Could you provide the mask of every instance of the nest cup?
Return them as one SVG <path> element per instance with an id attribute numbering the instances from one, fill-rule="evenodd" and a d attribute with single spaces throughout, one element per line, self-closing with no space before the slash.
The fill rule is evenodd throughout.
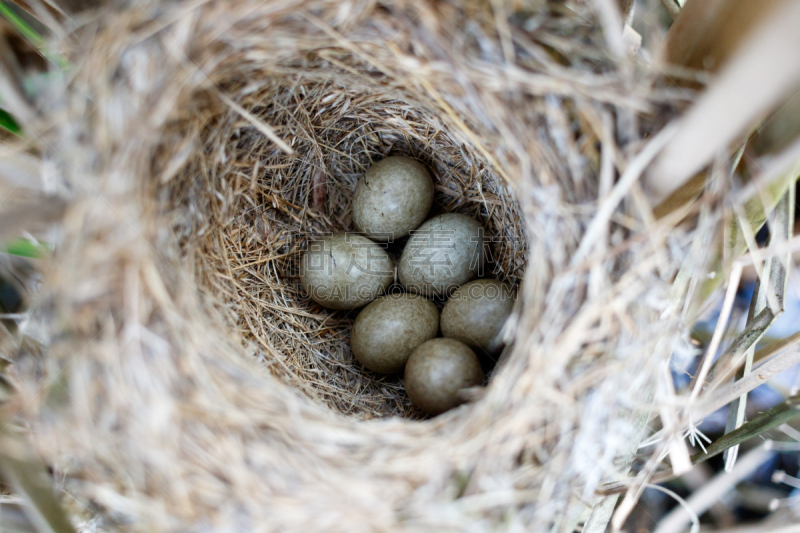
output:
<path id="1" fill-rule="evenodd" d="M 352 195 L 359 177 L 373 164 L 387 156 L 404 155 L 423 162 L 435 181 L 435 197 L 430 216 L 446 212 L 460 212 L 481 222 L 485 229 L 487 265 L 481 275 L 495 276 L 515 286 L 524 271 L 526 244 L 518 203 L 475 146 L 459 141 L 440 119 L 441 111 L 399 87 L 390 90 L 371 81 L 370 65 L 356 65 L 346 74 L 326 61 L 272 70 L 227 73 L 232 81 L 220 80 L 220 91 L 234 96 L 248 118 L 219 99 L 198 120 L 178 126 L 198 131 L 198 147 L 179 174 L 169 181 L 164 192 L 170 199 L 170 216 L 181 221 L 183 236 L 180 255 L 193 257 L 202 292 L 221 312 L 229 326 L 252 348 L 248 357 L 257 357 L 274 375 L 338 411 L 368 418 L 393 415 L 418 416 L 402 387 L 399 375 L 384 376 L 368 371 L 355 360 L 349 348 L 349 332 L 357 312 L 333 312 L 313 302 L 298 283 L 298 264 L 310 240 L 332 233 L 355 231 L 351 217 Z M 279 139 L 286 139 L 292 153 L 279 147 L 257 127 L 258 123 L 270 125 Z M 396 259 L 406 239 L 387 244 Z M 240 80 L 258 78 L 257 85 L 244 92 Z M 389 292 L 402 291 L 396 285 Z"/>
<path id="2" fill-rule="evenodd" d="M 32 365 L 14 405 L 30 427 L 31 440 L 71 494 L 63 500 L 75 520 L 149 531 L 236 530 L 308 531 L 522 529 L 541 531 L 579 519 L 597 484 L 617 467 L 611 461 L 635 433 L 620 413 L 637 403 L 667 352 L 653 353 L 674 331 L 648 303 L 663 301 L 676 265 L 646 266 L 624 292 L 610 290 L 628 267 L 654 255 L 647 238 L 625 243 L 619 257 L 600 254 L 596 269 L 570 261 L 613 178 L 613 134 L 630 139 L 640 135 L 630 109 L 643 109 L 642 89 L 611 61 L 596 14 L 585 1 L 535 2 L 518 6 L 469 2 L 236 1 L 154 2 L 105 11 L 64 44 L 74 69 L 64 96 L 43 119 L 42 138 L 51 140 L 55 191 L 65 198 L 66 214 L 58 229 L 56 255 L 44 283 L 41 307 L 52 335 L 47 363 Z M 353 229 L 349 208 L 357 179 L 371 164 L 391 155 L 405 155 L 423 162 L 435 180 L 434 214 L 457 211 L 480 221 L 490 239 L 491 262 L 485 274 L 515 285 L 519 292 L 504 368 L 466 406 L 421 422 L 396 376 L 378 376 L 360 366 L 349 351 L 349 331 L 356 313 L 327 310 L 311 302 L 297 281 L 298 260 L 310 238 Z M 636 337 L 622 335 L 609 301 L 640 306 L 623 318 L 638 328 Z M 629 229 L 620 223 L 597 235 L 622 244 Z"/>

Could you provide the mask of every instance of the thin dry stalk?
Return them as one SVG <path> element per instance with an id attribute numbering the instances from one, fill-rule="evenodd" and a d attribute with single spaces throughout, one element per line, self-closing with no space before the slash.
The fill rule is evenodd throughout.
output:
<path id="1" fill-rule="evenodd" d="M 771 257 L 766 260 L 759 278 L 756 283 L 748 317 L 748 323 L 752 323 L 756 315 L 766 311 L 770 311 L 770 319 L 763 332 L 745 351 L 744 363 L 737 372 L 735 381 L 741 380 L 748 376 L 752 368 L 755 351 L 755 346 L 764 333 L 784 311 L 784 295 L 787 285 L 787 274 L 792 256 L 788 254 L 783 257 Z M 792 230 L 794 223 L 794 187 L 791 187 L 778 204 L 771 228 L 770 242 L 788 242 L 792 237 Z M 726 433 L 739 428 L 743 424 L 747 397 L 747 392 L 731 403 L 728 421 L 726 425 Z M 725 469 L 730 473 L 736 460 L 739 447 L 735 446 L 725 452 Z M 760 267 L 760 262 L 754 258 L 756 269 Z M 747 225 L 742 221 L 743 227 Z"/>

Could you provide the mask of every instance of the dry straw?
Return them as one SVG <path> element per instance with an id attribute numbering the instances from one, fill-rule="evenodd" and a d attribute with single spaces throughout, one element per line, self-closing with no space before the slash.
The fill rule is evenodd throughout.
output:
<path id="1" fill-rule="evenodd" d="M 681 311 L 691 283 L 672 285 L 680 266 L 688 279 L 704 275 L 718 218 L 717 201 L 725 186 L 711 186 L 697 205 L 699 220 L 678 227 L 683 212 L 655 220 L 637 178 L 675 130 L 658 131 L 690 93 L 661 90 L 650 67 L 625 54 L 608 2 L 430 2 L 194 0 L 159 2 L 134 0 L 79 21 L 63 40 L 62 52 L 71 65 L 63 92 L 26 125 L 44 158 L 45 192 L 65 203 L 37 307 L 51 336 L 45 358 L 20 366 L 19 391 L 9 403 L 64 490 L 63 502 L 73 516 L 109 530 L 172 531 L 374 531 L 567 530 L 587 519 L 599 485 L 622 477 L 642 433 L 651 399 L 674 397 L 666 364 L 671 353 L 684 347 Z M 347 340 L 354 315 L 316 307 L 297 287 L 297 260 L 309 237 L 353 228 L 348 209 L 357 178 L 371 163 L 394 153 L 422 160 L 436 178 L 435 211 L 458 211 L 479 219 L 492 237 L 493 274 L 519 287 L 518 304 L 507 334 L 510 346 L 486 389 L 461 408 L 427 421 L 411 407 L 398 378 L 369 374 L 352 359 Z M 7 201 L 22 202 L 19 190 Z"/>

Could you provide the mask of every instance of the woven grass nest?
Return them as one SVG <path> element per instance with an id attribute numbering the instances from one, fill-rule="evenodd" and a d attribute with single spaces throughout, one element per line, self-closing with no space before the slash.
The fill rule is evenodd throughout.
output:
<path id="1" fill-rule="evenodd" d="M 28 425 L 32 442 L 65 490 L 63 501 L 74 518 L 107 530 L 172 531 L 371 531 L 566 530 L 586 520 L 599 484 L 621 475 L 643 428 L 630 415 L 649 401 L 651 386 L 680 337 L 679 316 L 668 313 L 670 283 L 688 254 L 695 226 L 654 225 L 640 187 L 614 200 L 615 172 L 622 173 L 678 105 L 652 87 L 655 75 L 619 50 L 609 49 L 602 10 L 584 2 L 425 2 L 189 0 L 135 3 L 102 11 L 64 39 L 63 52 L 72 66 L 64 93 L 42 113 L 38 140 L 47 155 L 51 193 L 64 204 L 54 259 L 45 274 L 39 304 L 51 335 L 46 359 L 24 366 L 23 386 L 12 402 Z M 330 311 L 312 303 L 297 285 L 297 262 L 309 238 L 331 231 L 353 230 L 349 207 L 356 181 L 370 164 L 390 155 L 408 155 L 422 161 L 436 180 L 434 212 L 462 212 L 481 221 L 492 240 L 492 275 L 517 287 L 518 297 L 502 360 L 485 389 L 463 407 L 428 420 L 411 406 L 399 377 L 370 374 L 349 353 L 349 331 L 356 313 Z"/>

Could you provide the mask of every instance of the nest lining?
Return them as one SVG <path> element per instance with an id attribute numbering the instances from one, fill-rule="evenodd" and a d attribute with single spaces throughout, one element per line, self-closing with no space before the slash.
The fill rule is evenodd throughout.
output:
<path id="1" fill-rule="evenodd" d="M 309 239 L 331 232 L 353 231 L 350 206 L 357 179 L 372 163 L 391 155 L 407 155 L 423 162 L 435 179 L 435 200 L 430 216 L 445 212 L 460 212 L 481 221 L 488 233 L 488 267 L 484 273 L 515 285 L 521 280 L 527 247 L 519 208 L 510 191 L 475 148 L 455 139 L 432 110 L 401 91 L 369 92 L 368 72 L 354 77 L 333 66 L 309 74 L 308 67 L 282 71 L 284 79 L 269 79 L 255 91 L 243 94 L 237 103 L 252 117 L 272 126 L 278 136 L 291 141 L 292 155 L 279 148 L 250 121 L 220 102 L 217 108 L 202 115 L 203 123 L 188 126 L 199 133 L 202 150 L 168 186 L 176 218 L 185 220 L 183 254 L 195 257 L 195 270 L 205 293 L 255 355 L 273 374 L 342 413 L 368 418 L 396 415 L 417 418 L 422 414 L 412 406 L 398 375 L 383 376 L 364 369 L 349 352 L 349 331 L 357 312 L 333 312 L 309 300 L 297 281 L 298 261 Z M 403 241 L 389 244 L 389 252 L 399 256 Z M 241 86 L 228 86 L 226 93 L 241 94 Z M 344 76 L 355 78 L 342 84 Z"/>

